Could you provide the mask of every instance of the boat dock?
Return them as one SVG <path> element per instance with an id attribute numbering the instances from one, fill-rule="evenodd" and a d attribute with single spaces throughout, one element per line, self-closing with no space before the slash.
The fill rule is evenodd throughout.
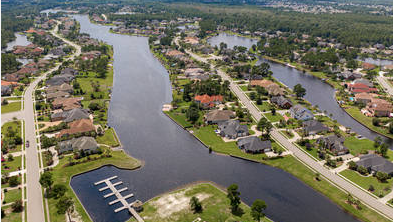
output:
<path id="1" fill-rule="evenodd" d="M 116 199 L 107 204 L 112 205 L 116 203 L 121 202 L 123 206 L 114 210 L 115 213 L 119 212 L 125 209 L 129 209 L 128 210 L 135 219 L 139 222 L 144 222 L 144 220 L 142 219 L 134 208 L 141 205 L 141 202 L 137 200 L 130 204 L 126 200 L 134 196 L 132 193 L 124 196 L 120 193 L 129 189 L 126 187 L 119 189 L 116 188 L 117 185 L 120 185 L 124 183 L 121 181 L 113 183 L 110 181 L 118 178 L 117 176 L 113 176 L 108 178 L 94 183 L 95 187 L 96 186 L 105 182 L 106 186 L 99 189 L 100 192 L 110 189 L 112 191 L 104 196 L 105 199 L 114 195 L 116 196 Z"/>

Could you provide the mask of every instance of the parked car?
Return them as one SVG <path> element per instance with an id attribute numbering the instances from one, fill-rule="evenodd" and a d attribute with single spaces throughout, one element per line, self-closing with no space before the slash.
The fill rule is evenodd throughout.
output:
<path id="1" fill-rule="evenodd" d="M 26 148 L 30 147 L 29 146 L 29 141 L 27 139 L 26 144 Z"/>

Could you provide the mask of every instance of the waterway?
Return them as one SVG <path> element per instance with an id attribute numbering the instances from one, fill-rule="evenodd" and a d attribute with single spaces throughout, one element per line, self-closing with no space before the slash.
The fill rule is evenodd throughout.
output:
<path id="1" fill-rule="evenodd" d="M 20 46 L 26 46 L 32 43 L 28 40 L 26 35 L 18 34 L 20 33 L 15 33 L 16 38 L 15 40 L 8 43 L 7 46 L 3 51 L 9 51 L 13 50 L 14 47 L 19 45 Z M 24 65 L 34 60 L 30 59 L 27 59 L 19 58 L 16 60 L 22 63 L 22 65 Z"/>
<path id="2" fill-rule="evenodd" d="M 127 186 L 136 198 L 144 202 L 155 196 L 184 185 L 197 181 L 212 181 L 224 187 L 234 183 L 239 185 L 242 200 L 249 205 L 257 198 L 265 200 L 268 206 L 266 215 L 276 221 L 289 222 L 331 222 L 358 221 L 328 199 L 303 183 L 293 176 L 279 169 L 264 165 L 222 155 L 210 154 L 206 148 L 189 133 L 177 125 L 161 112 L 162 105 L 171 101 L 171 87 L 167 71 L 152 54 L 149 49 L 147 38 L 109 33 L 109 26 L 102 26 L 90 23 L 87 16 L 81 15 L 74 15 L 81 25 L 81 31 L 112 45 L 114 49 L 114 87 L 109 109 L 108 124 L 114 127 L 127 153 L 145 162 L 143 167 L 135 171 L 123 170 L 108 166 L 72 178 L 71 185 L 84 206 L 93 220 L 109 222 L 127 220 L 129 216 L 126 210 L 115 214 L 113 210 L 121 206 L 116 204 L 109 207 L 108 202 L 114 199 L 104 199 L 103 195 L 93 183 L 116 174 L 125 184 L 119 187 Z"/>
<path id="3" fill-rule="evenodd" d="M 392 147 L 393 143 L 392 139 L 380 135 L 370 130 L 355 120 L 339 106 L 335 99 L 335 92 L 334 88 L 317 78 L 309 74 L 290 67 L 261 58 L 260 62 L 266 62 L 270 65 L 273 75 L 276 79 L 292 89 L 297 84 L 301 84 L 306 90 L 306 94 L 304 98 L 314 105 L 318 105 L 320 110 L 325 111 L 341 124 L 352 129 L 351 130 L 363 136 L 372 140 L 378 136 L 382 137 L 386 143 L 387 143 Z M 256 39 L 245 38 L 225 33 L 220 33 L 219 35 L 209 38 L 208 42 L 212 45 L 218 45 L 222 42 L 227 43 L 228 47 L 234 48 L 232 46 L 238 45 L 250 48 L 252 45 L 257 43 Z"/>

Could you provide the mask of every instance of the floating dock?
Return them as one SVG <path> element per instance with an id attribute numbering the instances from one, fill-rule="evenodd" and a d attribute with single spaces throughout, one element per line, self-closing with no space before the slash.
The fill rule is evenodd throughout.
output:
<path id="1" fill-rule="evenodd" d="M 141 202 L 139 201 L 138 200 L 130 204 L 125 200 L 134 196 L 132 193 L 125 196 L 124 196 L 120 193 L 129 189 L 126 187 L 119 189 L 116 188 L 117 185 L 123 184 L 123 182 L 121 181 L 113 183 L 110 181 L 118 178 L 117 176 L 113 176 L 108 178 L 94 183 L 95 187 L 96 186 L 105 182 L 106 186 L 99 189 L 100 193 L 101 192 L 110 188 L 111 192 L 103 196 L 105 198 L 115 195 L 116 199 L 108 203 L 110 205 L 120 202 L 124 205 L 123 206 L 114 210 L 115 213 L 119 212 L 125 209 L 129 209 L 128 210 L 135 219 L 139 222 L 144 222 L 144 220 L 142 219 L 134 208 L 134 206 L 141 205 Z"/>

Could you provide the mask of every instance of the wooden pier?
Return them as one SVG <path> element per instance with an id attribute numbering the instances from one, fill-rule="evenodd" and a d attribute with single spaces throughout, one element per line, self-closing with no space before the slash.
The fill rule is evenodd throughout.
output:
<path id="1" fill-rule="evenodd" d="M 110 182 L 118 177 L 117 176 L 113 176 L 106 179 L 99 181 L 93 184 L 96 186 L 105 182 L 106 186 L 99 189 L 100 193 L 101 192 L 108 189 L 112 190 L 110 191 L 112 192 L 105 195 L 104 194 L 104 198 L 107 198 L 114 195 L 116 196 L 116 199 L 108 203 L 110 205 L 120 202 L 124 205 L 123 206 L 114 210 L 115 213 L 119 212 L 125 209 L 127 209 L 138 222 L 144 222 L 144 221 L 139 215 L 133 206 L 137 203 L 139 204 L 140 201 L 136 201 L 130 204 L 127 201 L 127 199 L 132 197 L 135 195 L 131 193 L 125 196 L 124 196 L 120 193 L 129 189 L 126 187 L 119 189 L 118 190 L 115 186 L 122 184 L 124 182 L 120 181 L 115 183 Z"/>

